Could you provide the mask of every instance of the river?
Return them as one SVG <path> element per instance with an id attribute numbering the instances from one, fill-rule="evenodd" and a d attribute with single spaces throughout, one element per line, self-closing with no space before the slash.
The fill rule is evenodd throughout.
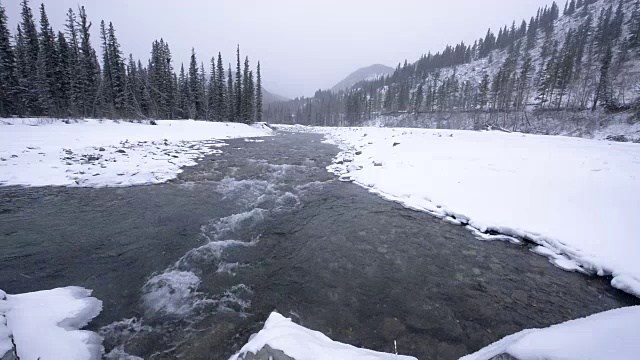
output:
<path id="1" fill-rule="evenodd" d="M 0 288 L 11 294 L 72 285 L 93 289 L 96 297 L 102 300 L 104 309 L 88 328 L 102 334 L 109 359 L 133 359 L 133 355 L 147 359 L 226 359 L 260 329 L 271 311 L 276 310 L 306 327 L 323 332 L 334 340 L 381 351 L 393 352 L 395 340 L 400 353 L 423 359 L 456 359 L 521 329 L 542 327 L 617 307 L 640 304 L 639 300 L 610 287 L 606 278 L 590 277 L 557 269 L 545 258 L 531 253 L 528 245 L 480 241 L 463 228 L 382 199 L 353 184 L 341 182 L 325 170 L 339 149 L 323 143 L 321 135 L 280 133 L 257 141 L 227 140 L 222 154 L 207 157 L 166 184 L 120 188 L 0 187 Z"/>

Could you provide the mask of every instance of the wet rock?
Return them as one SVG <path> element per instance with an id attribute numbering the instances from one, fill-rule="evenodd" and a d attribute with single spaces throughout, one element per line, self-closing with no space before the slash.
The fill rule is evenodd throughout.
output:
<path id="1" fill-rule="evenodd" d="M 362 153 L 362 151 L 357 151 L 356 150 L 355 155 L 361 155 Z"/>
<path id="2" fill-rule="evenodd" d="M 400 335 L 406 332 L 406 328 L 404 324 L 396 318 L 385 318 L 383 322 L 382 333 L 385 339 L 389 341 L 397 340 Z"/>
<path id="3" fill-rule="evenodd" d="M 100 147 L 98 150 L 102 152 L 107 150 L 103 147 Z"/>
<path id="4" fill-rule="evenodd" d="M 238 357 L 239 360 L 295 360 L 294 358 L 290 357 L 280 350 L 276 350 L 272 348 L 268 344 L 256 354 L 250 353 L 243 354 Z"/>
<path id="5" fill-rule="evenodd" d="M 13 154 L 12 156 L 11 154 L 11 158 L 18 158 L 18 155 Z"/>
<path id="6" fill-rule="evenodd" d="M 501 354 L 494 357 L 489 360 L 520 360 L 510 355 L 505 353 L 506 354 Z"/>
<path id="7" fill-rule="evenodd" d="M 116 149 L 116 153 L 118 153 L 125 154 L 126 152 L 126 151 L 122 149 L 118 149 L 117 151 Z"/>
<path id="8" fill-rule="evenodd" d="M 397 142 L 394 142 L 393 145 L 393 147 L 395 147 L 401 144 Z"/>
<path id="9" fill-rule="evenodd" d="M 0 360 L 18 360 L 18 357 L 16 356 L 14 351 L 10 351 L 5 354 L 5 355 L 0 358 Z"/>
<path id="10" fill-rule="evenodd" d="M 383 166 L 382 162 L 376 162 L 374 161 L 373 163 L 375 167 L 379 167 Z"/>

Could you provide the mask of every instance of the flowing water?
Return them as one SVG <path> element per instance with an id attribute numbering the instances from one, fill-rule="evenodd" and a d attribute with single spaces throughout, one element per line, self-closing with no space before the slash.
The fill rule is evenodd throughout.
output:
<path id="1" fill-rule="evenodd" d="M 606 279 L 566 272 L 552 266 L 545 258 L 531 253 L 528 246 L 477 240 L 465 229 L 382 199 L 353 184 L 340 182 L 325 170 L 339 149 L 321 142 L 321 136 L 312 134 L 281 134 L 261 141 L 229 140 L 221 155 L 214 155 L 187 169 L 176 180 L 161 185 L 95 189 L 69 188 L 0 188 L 0 287 L 10 294 L 73 285 L 94 289 L 94 295 L 103 301 L 104 311 L 89 327 L 104 336 L 108 359 L 227 359 L 261 328 L 269 313 L 275 310 L 309 328 L 319 330 L 335 340 L 391 353 L 396 340 L 399 352 L 423 359 L 455 359 L 523 328 L 541 327 L 613 308 L 640 303 L 637 299 L 611 288 Z"/>

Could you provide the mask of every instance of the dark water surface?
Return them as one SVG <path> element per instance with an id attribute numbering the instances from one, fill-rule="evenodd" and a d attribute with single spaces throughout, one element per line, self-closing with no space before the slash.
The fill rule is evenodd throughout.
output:
<path id="1" fill-rule="evenodd" d="M 391 353 L 395 339 L 401 353 L 424 359 L 456 359 L 518 330 L 549 325 L 617 307 L 639 304 L 639 300 L 609 287 L 608 280 L 562 271 L 524 246 L 477 240 L 465 229 L 382 199 L 353 184 L 337 182 L 325 169 L 338 150 L 314 134 L 280 134 L 263 142 L 228 141 L 222 155 L 207 157 L 196 166 L 187 169 L 174 181 L 161 185 L 96 189 L 47 187 L 43 188 L 0 187 L 0 288 L 11 294 L 72 285 L 90 288 L 104 304 L 104 310 L 89 328 L 102 333 L 110 359 L 131 359 L 126 353 L 148 359 L 225 359 L 240 348 L 260 327 L 274 309 L 307 327 L 318 330 L 338 341 Z"/>

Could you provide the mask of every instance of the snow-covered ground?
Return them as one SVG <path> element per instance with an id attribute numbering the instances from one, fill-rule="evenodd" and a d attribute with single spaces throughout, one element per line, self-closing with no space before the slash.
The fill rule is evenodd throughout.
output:
<path id="1" fill-rule="evenodd" d="M 287 130 L 325 133 L 330 142 L 339 144 L 344 150 L 329 168 L 345 181 L 353 181 L 388 199 L 399 202 L 410 208 L 429 212 L 448 221 L 465 225 L 484 238 L 496 238 L 485 234 L 498 233 L 530 240 L 541 246 L 534 249 L 536 253 L 547 255 L 554 264 L 567 270 L 614 276 L 611 285 L 640 297 L 640 237 L 636 228 L 640 213 L 640 145 L 562 137 L 528 135 L 517 133 L 411 129 L 371 128 L 313 128 L 284 126 Z"/>
<path id="2" fill-rule="evenodd" d="M 322 333 L 310 330 L 296 324 L 279 314 L 274 312 L 270 316 L 266 322 L 263 329 L 252 337 L 250 341 L 235 355 L 229 360 L 241 360 L 249 353 L 256 354 L 268 345 L 272 349 L 281 351 L 296 360 L 334 360 L 338 359 L 377 360 L 416 360 L 415 358 L 401 355 L 382 353 L 355 347 L 333 341 Z"/>
<path id="3" fill-rule="evenodd" d="M 78 330 L 86 325 L 102 311 L 102 302 L 90 296 L 92 291 L 83 288 L 75 287 L 61 288 L 16 295 L 9 295 L 0 290 L 0 358 L 10 351 L 14 351 L 14 343 L 19 360 L 58 360 L 62 359 L 79 360 L 100 359 L 103 352 L 102 338 L 95 333 L 88 331 Z"/>
<path id="4" fill-rule="evenodd" d="M 612 359 L 623 360 L 631 360 L 640 358 L 640 347 L 638 343 L 638 334 L 640 334 L 640 306 L 635 306 L 604 312 L 581 319 L 571 321 L 543 329 L 536 329 L 526 330 L 509 336 L 473 354 L 464 357 L 459 360 L 489 360 L 500 354 L 508 354 L 520 360 L 535 360 L 539 359 L 552 360 Z"/>
<path id="5" fill-rule="evenodd" d="M 269 136 L 272 130 L 260 124 L 252 126 L 234 123 L 221 123 L 181 120 L 161 121 L 155 126 L 137 123 L 93 120 L 78 121 L 68 124 L 54 120 L 32 119 L 0 119 L 0 185 L 44 186 L 48 185 L 89 187 L 120 186 L 161 183 L 175 178 L 184 166 L 195 165 L 195 161 L 206 155 L 220 152 L 219 147 L 224 145 L 220 139 Z"/>

